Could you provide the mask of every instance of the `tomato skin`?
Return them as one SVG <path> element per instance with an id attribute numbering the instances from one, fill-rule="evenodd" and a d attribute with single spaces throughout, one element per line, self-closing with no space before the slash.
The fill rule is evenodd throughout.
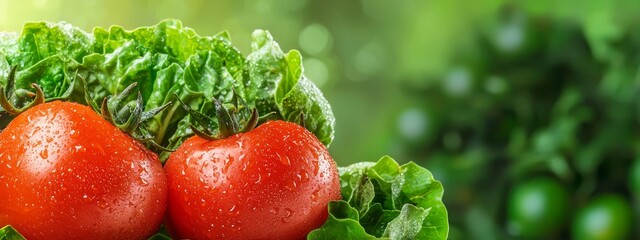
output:
<path id="1" fill-rule="evenodd" d="M 166 206 L 166 177 L 156 155 L 103 119 L 88 107 L 75 103 L 55 101 L 38 105 L 17 116 L 0 134 L 0 201 L 0 226 L 11 224 L 28 239 L 145 239 L 154 233 L 160 226 Z"/>
<path id="2" fill-rule="evenodd" d="M 511 233 L 516 236 L 528 238 L 540 238 L 553 233 L 561 229 L 567 220 L 569 204 L 569 193 L 561 184 L 554 180 L 549 178 L 536 178 L 525 182 L 516 186 L 514 190 L 510 193 L 507 211 L 507 225 Z"/>
<path id="3" fill-rule="evenodd" d="M 196 136 L 187 140 L 171 155 L 165 165 L 168 178 L 169 190 L 167 225 L 170 232 L 175 238 L 204 239 L 304 239 L 310 231 L 321 226 L 327 218 L 327 205 L 329 201 L 340 199 L 340 184 L 336 165 L 325 148 L 312 133 L 293 123 L 281 121 L 270 121 L 246 133 L 237 134 L 221 140 L 209 141 Z"/>
<path id="4" fill-rule="evenodd" d="M 632 210 L 626 199 L 618 195 L 604 195 L 592 199 L 588 204 L 578 211 L 573 220 L 572 229 L 572 235 L 573 239 L 588 240 L 606 240 L 629 239 L 631 232 L 633 219 L 632 214 Z"/>

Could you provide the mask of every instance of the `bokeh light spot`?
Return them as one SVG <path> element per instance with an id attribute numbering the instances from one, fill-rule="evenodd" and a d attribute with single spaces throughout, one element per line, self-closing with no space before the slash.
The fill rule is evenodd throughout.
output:
<path id="1" fill-rule="evenodd" d="M 523 23 L 522 18 L 518 18 L 506 23 L 499 28 L 496 32 L 495 38 L 496 44 L 498 48 L 505 52 L 512 52 L 518 50 L 522 45 L 524 40 Z"/>
<path id="2" fill-rule="evenodd" d="M 355 65 L 356 69 L 362 73 L 367 74 L 373 74 L 379 71 L 383 64 L 384 54 L 384 49 L 377 43 L 371 42 L 360 49 L 356 55 L 355 60 Z"/>
<path id="3" fill-rule="evenodd" d="M 507 89 L 507 85 L 504 79 L 496 76 L 492 76 L 488 78 L 487 79 L 484 86 L 486 91 L 493 94 L 499 94 L 504 93 Z"/>
<path id="4" fill-rule="evenodd" d="M 398 127 L 399 131 L 404 138 L 411 140 L 415 140 L 419 139 L 427 133 L 429 120 L 427 114 L 422 110 L 418 108 L 413 107 L 406 110 L 400 115 L 398 123 Z"/>
<path id="5" fill-rule="evenodd" d="M 329 31 L 322 25 L 318 24 L 311 24 L 302 31 L 299 36 L 299 42 L 301 49 L 307 53 L 314 55 L 317 55 L 328 49 L 330 44 L 331 38 Z"/>
<path id="6" fill-rule="evenodd" d="M 470 91 L 471 85 L 471 81 L 472 81 L 470 72 L 464 68 L 457 68 L 452 70 L 449 74 L 445 79 L 443 88 L 445 92 L 452 96 L 461 96 L 465 95 Z"/>
<path id="7" fill-rule="evenodd" d="M 309 58 L 304 60 L 304 69 L 307 76 L 313 82 L 319 87 L 321 87 L 325 85 L 329 77 L 329 73 L 326 64 L 322 61 L 318 59 L 313 58 Z"/>

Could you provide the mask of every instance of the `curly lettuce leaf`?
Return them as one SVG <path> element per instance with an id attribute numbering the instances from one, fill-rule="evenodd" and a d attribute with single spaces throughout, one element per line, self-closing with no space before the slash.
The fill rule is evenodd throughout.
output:
<path id="1" fill-rule="evenodd" d="M 448 219 L 446 209 L 442 201 L 443 189 L 441 183 L 435 180 L 429 171 L 412 162 L 401 165 L 386 155 L 376 163 L 362 162 L 340 169 L 342 200 L 332 202 L 329 206 L 329 217 L 327 221 L 322 227 L 311 232 L 307 238 L 311 240 L 334 239 L 389 239 L 393 240 L 410 239 L 446 239 L 448 235 Z"/>
<path id="2" fill-rule="evenodd" d="M 335 119 L 329 104 L 321 92 L 303 73 L 302 59 L 300 53 L 294 50 L 284 54 L 269 32 L 264 30 L 257 30 L 253 32 L 252 52 L 247 58 L 247 72 L 248 78 L 245 82 L 245 96 L 252 101 L 261 113 L 277 112 L 282 119 L 303 125 L 317 136 L 319 140 L 327 146 L 332 142 L 335 123 Z"/>
<path id="3" fill-rule="evenodd" d="M 66 60 L 73 60 L 77 62 L 81 61 L 82 57 L 90 53 L 94 40 L 91 35 L 65 22 L 55 23 L 39 22 L 28 23 L 24 26 L 21 34 L 17 41 L 13 41 L 7 45 L 1 44 L 3 53 L 10 65 L 19 67 L 17 69 L 23 69 L 29 67 L 46 58 L 57 55 Z"/>
<path id="4" fill-rule="evenodd" d="M 25 240 L 25 238 L 12 227 L 10 226 L 5 226 L 1 228 L 0 229 L 0 240 Z"/>
<path id="5" fill-rule="evenodd" d="M 62 99 L 86 104 L 83 84 L 87 85 L 88 93 L 93 102 L 100 103 L 106 96 L 116 94 L 133 83 L 137 84 L 136 90 L 141 92 L 145 106 L 145 111 L 176 102 L 176 96 L 193 108 L 206 115 L 213 116 L 210 99 L 215 98 L 225 103 L 231 103 L 235 91 L 251 107 L 257 107 L 260 113 L 270 119 L 281 119 L 302 124 L 317 136 L 324 144 L 329 145 L 333 138 L 334 118 L 330 106 L 318 88 L 304 76 L 300 54 L 294 50 L 285 54 L 267 31 L 257 29 L 253 34 L 252 52 L 246 57 L 233 47 L 227 31 L 211 36 L 201 36 L 177 20 L 165 20 L 153 26 L 138 28 L 130 31 L 118 26 L 107 28 L 96 27 L 92 33 L 87 33 L 66 23 L 39 22 L 26 24 L 21 34 L 0 33 L 0 84 L 5 87 L 11 67 L 18 68 L 15 80 L 16 91 L 32 91 L 31 84 L 36 83 L 41 86 L 47 100 Z M 174 104 L 143 124 L 157 143 L 170 148 L 176 147 L 193 134 L 189 128 L 190 118 L 185 110 L 178 104 Z M 27 106 L 29 98 L 12 99 L 17 106 Z M 0 123 L 10 122 L 11 115 L 1 115 Z"/>

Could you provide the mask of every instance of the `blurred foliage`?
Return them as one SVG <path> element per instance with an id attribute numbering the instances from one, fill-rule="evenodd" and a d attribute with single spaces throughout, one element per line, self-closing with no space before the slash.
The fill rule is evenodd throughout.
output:
<path id="1" fill-rule="evenodd" d="M 634 226 L 640 225 L 640 82 L 640 1 L 607 0 L 559 1 L 547 0 L 529 1 L 397 0 L 311 1 L 307 0 L 241 1 L 215 1 L 196 0 L 174 1 L 80 1 L 46 0 L 20 1 L 0 0 L 0 30 L 18 31 L 24 22 L 34 20 L 67 21 L 87 30 L 94 26 L 122 25 L 128 28 L 153 24 L 164 18 L 177 18 L 204 35 L 228 29 L 236 45 L 245 53 L 249 49 L 250 33 L 255 28 L 268 28 L 284 49 L 301 48 L 307 73 L 323 90 L 333 107 L 336 115 L 336 138 L 330 150 L 340 165 L 367 160 L 371 161 L 387 153 L 402 161 L 416 161 L 432 170 L 436 178 L 442 180 L 445 188 L 445 199 L 452 226 L 450 239 L 515 239 L 513 228 L 508 230 L 507 198 L 525 181 L 541 177 L 555 180 L 571 194 L 567 220 L 555 231 L 543 234 L 545 239 L 570 239 L 573 217 L 598 196 L 612 194 L 623 197 L 634 209 Z M 632 237 L 640 238 L 640 229 L 634 228 Z"/>

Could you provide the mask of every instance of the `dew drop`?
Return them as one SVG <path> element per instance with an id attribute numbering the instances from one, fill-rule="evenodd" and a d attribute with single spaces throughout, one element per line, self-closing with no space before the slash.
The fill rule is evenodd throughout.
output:
<path id="1" fill-rule="evenodd" d="M 292 180 L 289 184 L 285 185 L 285 188 L 290 191 L 294 191 L 297 187 L 297 182 L 293 181 Z"/>
<path id="2" fill-rule="evenodd" d="M 278 208 L 271 208 L 269 211 L 269 213 L 274 214 L 272 215 L 277 215 L 279 210 Z"/>
<path id="3" fill-rule="evenodd" d="M 139 177 L 139 179 L 143 186 L 147 186 L 149 185 L 148 174 L 149 173 L 143 172 Z"/>
<path id="4" fill-rule="evenodd" d="M 230 213 L 234 213 L 235 209 L 236 209 L 236 205 L 233 205 L 229 210 Z"/>
<path id="5" fill-rule="evenodd" d="M 311 199 L 313 203 L 317 203 L 319 196 L 321 188 L 319 188 L 314 191 L 313 191 L 311 195 Z"/>
<path id="6" fill-rule="evenodd" d="M 302 174 L 301 172 L 300 177 L 301 175 L 300 180 L 302 183 L 310 181 L 309 180 L 309 176 L 307 172 L 306 171 L 302 171 Z"/>
<path id="7" fill-rule="evenodd" d="M 260 182 L 262 177 L 261 174 L 258 174 L 258 176 L 257 180 L 253 183 L 258 184 Z"/>
<path id="8" fill-rule="evenodd" d="M 314 175 L 317 175 L 319 171 L 319 161 L 317 160 L 313 160 L 312 163 L 313 167 L 313 171 Z"/>
<path id="9" fill-rule="evenodd" d="M 227 172 L 229 168 L 232 164 L 234 160 L 233 156 L 229 155 L 228 156 L 225 160 L 224 166 L 222 170 L 223 173 L 226 173 Z"/>
<path id="10" fill-rule="evenodd" d="M 283 218 L 282 217 L 281 222 L 286 223 L 287 223 L 289 219 L 293 214 L 293 210 L 289 208 L 285 208 L 284 210 L 285 214 Z"/>
<path id="11" fill-rule="evenodd" d="M 276 153 L 276 154 L 278 157 L 280 162 L 283 164 L 288 166 L 291 165 L 291 162 L 288 156 L 284 155 L 286 156 L 283 157 Z"/>
<path id="12" fill-rule="evenodd" d="M 44 150 L 39 153 L 41 154 L 39 154 L 42 159 L 47 159 L 49 155 L 48 154 L 48 150 L 46 147 Z"/>
<path id="13" fill-rule="evenodd" d="M 109 203 L 103 199 L 102 200 L 98 200 L 97 203 L 98 207 L 102 209 L 104 209 L 108 207 L 109 205 Z"/>

